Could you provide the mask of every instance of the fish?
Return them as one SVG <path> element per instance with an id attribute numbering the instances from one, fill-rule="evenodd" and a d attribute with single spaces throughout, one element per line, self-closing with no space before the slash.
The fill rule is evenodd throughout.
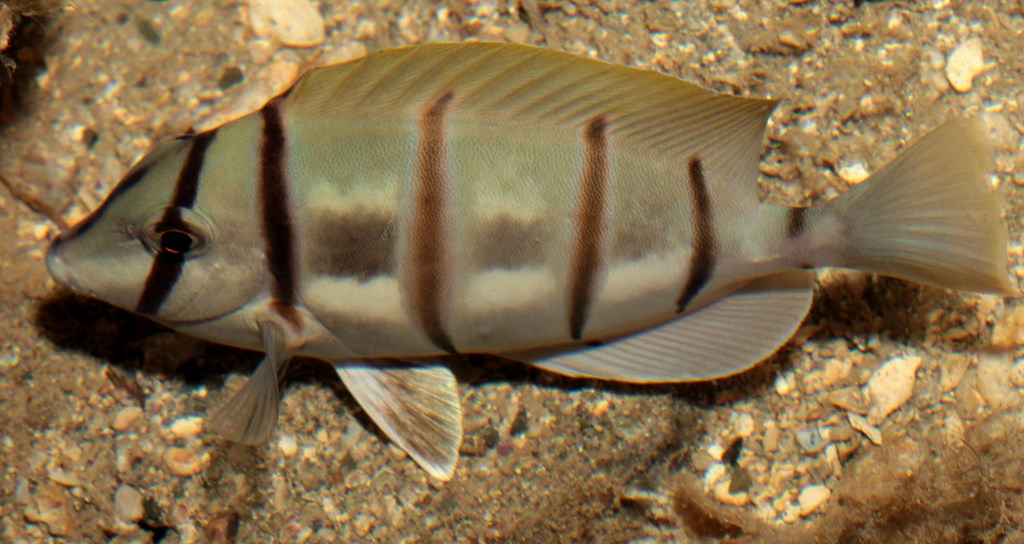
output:
<path id="1" fill-rule="evenodd" d="M 493 355 L 572 377 L 639 383 L 710 381 L 742 372 L 773 354 L 792 337 L 810 308 L 818 267 L 854 269 L 955 290 L 1011 294 L 1001 199 L 988 182 L 993 160 L 985 123 L 977 118 L 950 119 L 869 178 L 819 206 L 792 207 L 760 202 L 756 196 L 760 147 L 776 101 L 721 94 L 670 76 L 533 46 L 492 43 L 437 43 L 375 52 L 357 60 L 313 69 L 259 110 L 210 130 L 164 141 L 137 162 L 95 211 L 53 240 L 45 260 L 55 282 L 198 338 L 266 353 L 244 386 L 207 418 L 206 427 L 232 441 L 255 446 L 269 439 L 278 418 L 281 377 L 291 357 L 300 355 L 328 361 L 371 420 L 431 476 L 443 481 L 454 477 L 462 435 L 462 406 L 452 365 L 477 354 Z"/>

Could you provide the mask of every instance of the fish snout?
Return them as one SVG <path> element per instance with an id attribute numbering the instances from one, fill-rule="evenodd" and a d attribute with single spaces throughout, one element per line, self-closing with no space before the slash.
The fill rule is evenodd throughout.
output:
<path id="1" fill-rule="evenodd" d="M 51 276 L 60 284 L 68 287 L 73 290 L 77 290 L 74 274 L 64 255 L 65 244 L 61 236 L 57 236 L 51 244 L 47 252 L 46 259 L 46 266 Z"/>

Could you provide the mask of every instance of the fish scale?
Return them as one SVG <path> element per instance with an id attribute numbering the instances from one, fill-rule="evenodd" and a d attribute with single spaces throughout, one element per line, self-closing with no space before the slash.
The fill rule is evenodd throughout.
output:
<path id="1" fill-rule="evenodd" d="M 447 362 L 471 353 L 497 354 L 567 375 L 641 383 L 707 380 L 742 372 L 776 351 L 798 329 L 811 303 L 815 267 L 843 266 L 957 289 L 1008 293 L 1005 230 L 999 219 L 1001 202 L 985 183 L 992 162 L 983 124 L 978 119 L 954 120 L 940 128 L 860 185 L 821 207 L 791 208 L 757 203 L 758 150 L 774 101 L 726 96 L 662 75 L 530 46 L 474 43 L 429 45 L 382 51 L 354 61 L 313 70 L 257 112 L 202 134 L 186 136 L 159 146 L 137 164 L 92 215 L 54 240 L 46 261 L 56 281 L 190 334 L 268 354 L 245 386 L 208 418 L 207 426 L 231 440 L 254 445 L 269 438 L 277 420 L 280 377 L 294 354 L 330 361 L 346 386 L 380 428 L 435 478 L 452 478 L 462 437 L 460 395 Z"/>

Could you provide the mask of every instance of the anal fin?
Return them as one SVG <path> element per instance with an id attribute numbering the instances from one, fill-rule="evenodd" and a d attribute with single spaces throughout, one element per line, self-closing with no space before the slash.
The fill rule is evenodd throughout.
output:
<path id="1" fill-rule="evenodd" d="M 656 327 L 597 346 L 558 351 L 539 351 L 507 355 L 560 374 L 637 383 L 678 382 L 710 380 L 733 375 L 749 368 L 773 353 L 795 333 L 810 307 L 813 293 L 814 276 L 812 272 L 794 271 L 754 280 L 740 290 L 698 310 Z"/>
<path id="2" fill-rule="evenodd" d="M 417 360 L 417 364 L 391 359 L 366 359 L 335 362 L 335 369 L 348 389 L 371 418 L 389 438 L 402 448 L 424 469 L 433 477 L 446 481 L 453 477 L 462 438 L 462 410 L 456 380 L 450 369 L 435 359 Z M 420 366 L 419 361 L 427 362 L 429 366 Z"/>

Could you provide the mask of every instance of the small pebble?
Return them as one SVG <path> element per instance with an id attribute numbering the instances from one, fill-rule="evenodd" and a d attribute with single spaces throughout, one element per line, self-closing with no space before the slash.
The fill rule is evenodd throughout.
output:
<path id="1" fill-rule="evenodd" d="M 178 417 L 170 426 L 169 431 L 174 438 L 183 439 L 189 439 L 199 435 L 203 427 L 203 423 L 202 418 L 195 416 Z"/>
<path id="2" fill-rule="evenodd" d="M 952 50 L 948 58 L 946 66 L 946 76 L 950 83 L 956 91 L 963 93 L 971 90 L 973 86 L 973 79 L 985 70 L 983 51 L 983 45 L 980 39 L 973 38 L 965 41 Z"/>
<path id="3" fill-rule="evenodd" d="M 807 48 L 807 40 L 795 32 L 791 29 L 784 29 L 778 34 L 778 39 L 781 44 L 800 50 Z"/>
<path id="4" fill-rule="evenodd" d="M 142 415 L 143 411 L 139 406 L 129 406 L 120 410 L 115 416 L 111 426 L 116 431 L 121 432 L 126 430 Z"/>
<path id="5" fill-rule="evenodd" d="M 278 441 L 278 446 L 282 454 L 287 457 L 295 455 L 298 451 L 298 446 L 294 435 L 287 434 L 280 437 Z"/>
<path id="6" fill-rule="evenodd" d="M 39 486 L 33 495 L 33 503 L 24 510 L 25 519 L 33 523 L 45 524 L 47 532 L 52 536 L 65 537 L 72 536 L 80 527 L 78 522 L 80 518 L 73 506 L 73 500 L 68 496 L 68 492 L 55 483 L 47 483 Z"/>
<path id="7" fill-rule="evenodd" d="M 520 23 L 513 24 L 503 29 L 504 36 L 510 41 L 520 43 L 528 42 L 530 35 L 530 28 L 525 24 L 520 22 Z"/>
<path id="8" fill-rule="evenodd" d="M 827 396 L 830 403 L 839 408 L 845 411 L 854 412 L 861 415 L 867 414 L 867 405 L 863 397 L 863 392 L 859 387 L 851 386 L 831 391 Z"/>
<path id="9" fill-rule="evenodd" d="M 122 484 L 116 489 L 114 500 L 114 513 L 117 520 L 126 523 L 133 523 L 137 522 L 143 518 L 144 514 L 143 496 L 138 490 L 126 484 Z"/>
<path id="10" fill-rule="evenodd" d="M 232 544 L 237 542 L 239 529 L 240 517 L 238 513 L 230 510 L 220 512 L 213 516 L 206 524 L 203 531 L 203 540 L 211 544 Z"/>
<path id="11" fill-rule="evenodd" d="M 939 360 L 940 376 L 940 388 L 943 393 L 949 392 L 958 386 L 969 366 L 971 361 L 969 357 L 960 353 L 948 353 L 942 355 Z"/>
<path id="12" fill-rule="evenodd" d="M 825 449 L 825 457 L 832 472 L 832 473 L 838 477 L 842 475 L 842 463 L 839 456 L 839 452 L 835 443 L 830 443 Z"/>
<path id="13" fill-rule="evenodd" d="M 797 441 L 804 453 L 811 454 L 816 454 L 823 450 L 828 445 L 829 440 L 823 436 L 818 427 L 810 427 L 796 431 L 796 437 Z"/>
<path id="14" fill-rule="evenodd" d="M 704 483 L 706 489 L 721 481 L 728 472 L 728 468 L 724 463 L 712 463 L 705 472 L 704 477 Z"/>
<path id="15" fill-rule="evenodd" d="M 800 516 L 807 516 L 816 510 L 830 498 L 831 492 L 828 487 L 821 485 L 810 485 L 802 489 L 798 496 L 798 501 L 800 508 Z"/>
<path id="16" fill-rule="evenodd" d="M 742 438 L 750 437 L 754 433 L 755 427 L 755 421 L 752 415 L 744 412 L 737 417 L 734 428 L 737 435 Z"/>
<path id="17" fill-rule="evenodd" d="M 783 509 L 781 519 L 786 523 L 793 523 L 797 521 L 800 517 L 801 513 L 801 507 L 797 504 L 790 503 Z"/>
<path id="18" fill-rule="evenodd" d="M 1024 305 L 1015 307 L 1008 316 L 998 319 L 994 326 L 991 344 L 998 349 L 1011 350 L 1024 343 Z"/>
<path id="19" fill-rule="evenodd" d="M 64 470 L 62 467 L 56 467 L 48 472 L 48 477 L 55 482 L 67 487 L 81 486 L 83 482 L 82 481 L 78 474 Z"/>
<path id="20" fill-rule="evenodd" d="M 777 424 L 774 422 L 769 422 L 765 424 L 765 431 L 762 439 L 765 451 L 769 453 L 775 453 L 778 449 L 780 435 L 780 431 Z"/>
<path id="21" fill-rule="evenodd" d="M 702 472 L 706 471 L 715 461 L 709 454 L 703 451 L 698 451 L 691 456 L 690 462 L 691 466 L 695 471 Z"/>
<path id="22" fill-rule="evenodd" d="M 850 163 L 841 163 L 837 170 L 838 175 L 846 182 L 852 184 L 857 184 L 868 178 L 870 174 L 861 161 L 855 161 Z"/>
<path id="23" fill-rule="evenodd" d="M 916 379 L 916 372 L 922 361 L 921 357 L 915 356 L 906 356 L 889 359 L 873 372 L 867 383 L 867 392 L 870 399 L 870 405 L 868 413 L 868 422 L 875 426 L 883 422 L 887 416 L 907 402 L 912 395 Z"/>
<path id="24" fill-rule="evenodd" d="M 742 506 L 748 504 L 750 500 L 749 494 L 745 492 L 735 493 L 731 493 L 729 489 L 731 485 L 729 481 L 721 481 L 714 486 L 712 492 L 713 497 L 721 503 L 733 506 Z"/>
<path id="25" fill-rule="evenodd" d="M 272 39 L 285 45 L 297 47 L 312 47 L 322 44 L 326 38 L 325 22 L 314 4 L 308 0 L 249 0 L 249 23 L 254 33 L 259 37 Z"/>
<path id="26" fill-rule="evenodd" d="M 785 374 L 777 374 L 774 380 L 774 387 L 777 394 L 781 396 L 787 396 L 793 389 L 793 383 L 787 378 Z"/>
<path id="27" fill-rule="evenodd" d="M 1016 393 L 1010 380 L 1011 371 L 1014 363 L 1012 352 L 983 352 L 978 354 L 977 381 L 978 390 L 988 406 L 995 409 L 1005 408 L 1019 403 L 1020 398 Z"/>
<path id="28" fill-rule="evenodd" d="M 164 451 L 163 458 L 165 464 L 171 473 L 177 476 L 184 477 L 191 476 L 201 471 L 205 466 L 209 459 L 209 455 L 204 452 L 200 454 L 190 448 L 176 447 L 169 447 Z"/>
<path id="29" fill-rule="evenodd" d="M 854 413 L 848 413 L 847 415 L 852 427 L 863 434 L 875 445 L 881 445 L 883 441 L 881 433 L 878 429 L 870 424 L 866 418 Z"/>

